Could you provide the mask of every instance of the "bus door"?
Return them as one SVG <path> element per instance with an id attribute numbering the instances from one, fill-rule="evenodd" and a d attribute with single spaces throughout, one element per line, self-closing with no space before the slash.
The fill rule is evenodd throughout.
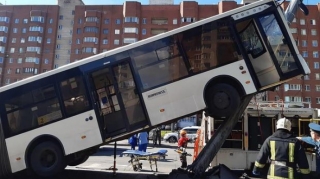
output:
<path id="1" fill-rule="evenodd" d="M 90 82 L 93 88 L 92 93 L 93 97 L 95 101 L 95 105 L 96 111 L 100 112 L 100 120 L 102 123 L 107 137 L 113 137 L 113 136 L 133 130 L 137 128 L 136 124 L 141 124 L 146 125 L 147 121 L 145 116 L 140 102 L 139 95 L 137 94 L 136 85 L 133 79 L 132 72 L 131 68 L 128 62 L 125 62 L 114 65 L 111 65 L 94 71 L 89 74 Z"/>
<path id="2" fill-rule="evenodd" d="M 259 83 L 258 88 L 262 89 L 267 87 L 269 85 L 277 83 L 285 77 L 287 73 L 298 69 L 295 61 L 290 52 L 289 47 L 277 21 L 277 20 L 273 14 L 263 15 L 259 17 L 243 21 L 236 23 L 236 30 L 238 33 L 245 52 L 249 58 L 249 62 L 254 70 L 256 76 Z"/>

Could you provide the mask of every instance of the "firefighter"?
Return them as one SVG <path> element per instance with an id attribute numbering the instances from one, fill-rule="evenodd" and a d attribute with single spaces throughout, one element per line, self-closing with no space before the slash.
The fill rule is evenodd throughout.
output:
<path id="1" fill-rule="evenodd" d="M 271 160 L 267 178 L 270 179 L 279 179 L 277 178 L 286 179 L 291 179 L 300 178 L 304 179 L 308 177 L 310 172 L 308 163 L 305 152 L 301 145 L 301 143 L 296 137 L 291 134 L 291 123 L 287 118 L 282 118 L 277 121 L 276 132 L 265 140 L 255 162 L 253 172 L 251 172 L 255 175 L 260 175 L 263 168 L 266 164 L 268 158 Z M 298 177 L 297 166 L 298 164 L 301 176 Z"/>
<path id="2" fill-rule="evenodd" d="M 314 146 L 316 157 L 316 170 L 315 177 L 320 178 L 320 125 L 314 123 L 310 123 L 309 125 L 310 131 L 310 137 L 296 137 L 300 140 Z"/>

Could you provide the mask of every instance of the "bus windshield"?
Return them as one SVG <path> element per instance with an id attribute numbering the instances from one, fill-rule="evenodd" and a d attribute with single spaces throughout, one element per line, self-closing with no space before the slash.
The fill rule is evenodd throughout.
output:
<path id="1" fill-rule="evenodd" d="M 260 22 L 263 29 L 272 48 L 273 52 L 275 55 L 281 70 L 283 74 L 293 71 L 298 69 L 296 62 L 291 54 L 291 52 L 287 43 L 285 43 L 289 40 L 285 38 L 281 29 L 277 21 L 277 20 L 273 14 L 271 14 L 259 18 L 259 22 Z"/>

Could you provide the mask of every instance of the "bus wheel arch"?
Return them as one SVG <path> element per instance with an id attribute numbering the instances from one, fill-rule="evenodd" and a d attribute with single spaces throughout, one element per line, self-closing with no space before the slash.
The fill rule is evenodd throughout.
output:
<path id="1" fill-rule="evenodd" d="M 204 99 L 207 106 L 207 110 L 208 114 L 209 115 L 215 118 L 227 118 L 230 113 L 231 115 L 233 111 L 240 105 L 241 99 L 245 94 L 244 88 L 243 87 L 239 81 L 232 77 L 228 76 L 220 76 L 212 79 L 208 82 L 205 88 L 204 93 Z"/>
<path id="2" fill-rule="evenodd" d="M 31 142 L 30 143 L 26 151 L 26 160 L 25 160 L 27 168 L 37 175 L 43 177 L 47 177 L 52 176 L 64 170 L 66 166 L 66 161 L 65 152 L 63 146 L 60 141 L 60 140 L 53 136 L 49 135 L 44 135 L 36 138 Z M 48 160 L 46 161 L 41 161 L 44 157 Z M 43 165 L 51 165 L 49 166 L 43 167 L 45 166 Z M 46 163 L 43 162 L 48 162 Z"/>

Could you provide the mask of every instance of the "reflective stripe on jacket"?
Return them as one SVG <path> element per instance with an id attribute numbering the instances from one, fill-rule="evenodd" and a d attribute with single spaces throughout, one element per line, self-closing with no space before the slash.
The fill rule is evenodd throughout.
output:
<path id="1" fill-rule="evenodd" d="M 301 142 L 286 130 L 277 130 L 274 134 L 266 139 L 257 157 L 254 168 L 255 171 L 260 171 L 265 165 L 269 157 L 271 161 L 268 173 L 268 178 L 279 179 L 293 179 L 298 178 L 297 169 L 297 163 L 303 178 L 307 177 L 310 172 L 308 163 L 305 152 L 301 145 Z"/>

